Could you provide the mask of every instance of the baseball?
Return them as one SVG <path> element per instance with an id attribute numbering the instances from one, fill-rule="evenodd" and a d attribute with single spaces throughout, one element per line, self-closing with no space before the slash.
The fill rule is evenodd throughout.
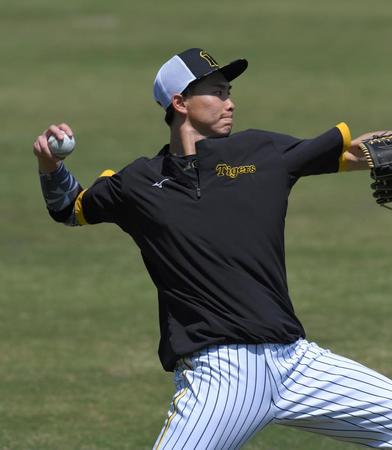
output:
<path id="1" fill-rule="evenodd" d="M 71 137 L 64 133 L 64 138 L 61 140 L 57 139 L 54 135 L 50 136 L 48 140 L 48 144 L 49 148 L 53 155 L 60 159 L 64 159 L 65 158 L 72 153 L 75 147 L 75 140 L 73 136 Z"/>

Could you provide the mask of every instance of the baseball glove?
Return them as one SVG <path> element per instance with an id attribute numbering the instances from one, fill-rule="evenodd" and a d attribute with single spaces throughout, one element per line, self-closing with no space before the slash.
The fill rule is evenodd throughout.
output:
<path id="1" fill-rule="evenodd" d="M 373 195 L 379 205 L 392 209 L 392 207 L 386 204 L 392 202 L 392 134 L 375 136 L 371 139 L 361 143 L 360 146 L 366 158 L 371 170 L 371 176 L 374 180 L 370 187 L 374 190 Z"/>

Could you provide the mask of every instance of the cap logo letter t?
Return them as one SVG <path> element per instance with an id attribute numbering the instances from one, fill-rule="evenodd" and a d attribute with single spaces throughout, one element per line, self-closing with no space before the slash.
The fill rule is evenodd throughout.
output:
<path id="1" fill-rule="evenodd" d="M 214 60 L 212 56 L 210 55 L 205 51 L 201 51 L 200 53 L 200 57 L 206 60 L 211 67 L 219 67 L 218 63 Z"/>

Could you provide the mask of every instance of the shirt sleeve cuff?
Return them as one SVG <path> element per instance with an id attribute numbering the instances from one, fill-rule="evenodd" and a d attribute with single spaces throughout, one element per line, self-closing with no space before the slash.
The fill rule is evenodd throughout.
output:
<path id="1" fill-rule="evenodd" d="M 82 226 L 88 224 L 87 220 L 85 218 L 83 211 L 82 200 L 83 196 L 86 191 L 86 189 L 79 193 L 79 194 L 75 201 L 74 210 L 77 223 Z"/>
<path id="2" fill-rule="evenodd" d="M 116 171 L 115 173 L 114 171 L 110 169 L 107 169 L 103 171 L 99 176 L 99 178 L 104 177 L 110 177 L 114 175 L 115 175 Z"/>
<path id="3" fill-rule="evenodd" d="M 340 132 L 342 136 L 343 142 L 342 151 L 341 155 L 339 159 L 339 172 L 341 171 L 345 171 L 346 169 L 346 165 L 347 161 L 346 161 L 344 153 L 350 148 L 351 144 L 351 135 L 350 130 L 348 126 L 345 122 L 342 122 L 337 125 L 336 126 Z"/>

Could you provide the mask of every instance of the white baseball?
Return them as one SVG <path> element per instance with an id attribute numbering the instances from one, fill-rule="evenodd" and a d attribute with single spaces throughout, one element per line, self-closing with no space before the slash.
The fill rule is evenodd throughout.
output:
<path id="1" fill-rule="evenodd" d="M 58 158 L 63 159 L 67 157 L 68 155 L 72 153 L 75 147 L 75 140 L 73 136 L 71 137 L 64 133 L 64 138 L 61 140 L 57 139 L 54 135 L 50 136 L 48 140 L 48 145 L 51 152 Z"/>

